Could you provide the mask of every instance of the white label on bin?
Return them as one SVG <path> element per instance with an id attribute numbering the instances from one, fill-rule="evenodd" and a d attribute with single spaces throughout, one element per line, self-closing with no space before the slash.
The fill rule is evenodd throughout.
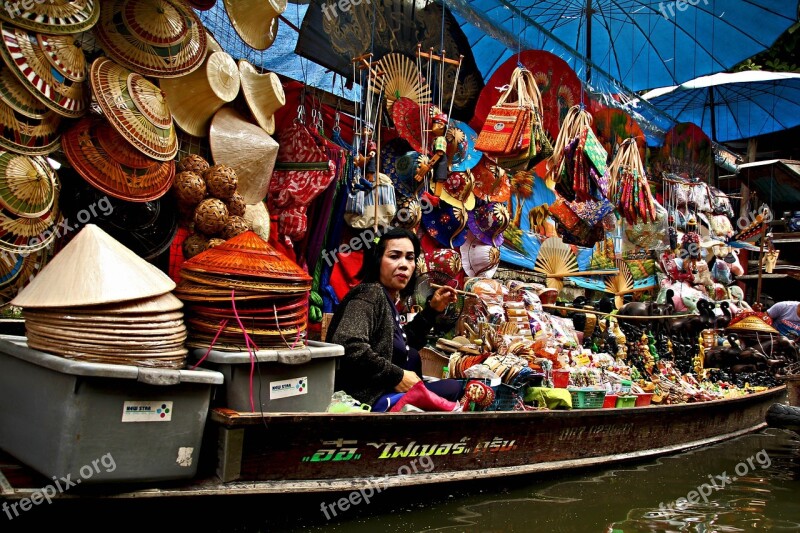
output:
<path id="1" fill-rule="evenodd" d="M 171 421 L 173 409 L 173 401 L 124 401 L 123 406 L 122 422 L 167 422 Z"/>
<path id="2" fill-rule="evenodd" d="M 270 400 L 283 398 L 307 394 L 308 390 L 308 377 L 301 377 L 287 380 L 270 382 Z"/>

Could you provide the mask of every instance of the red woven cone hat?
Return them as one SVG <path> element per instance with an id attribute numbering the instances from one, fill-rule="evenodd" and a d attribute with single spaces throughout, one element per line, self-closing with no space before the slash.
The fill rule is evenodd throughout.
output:
<path id="1" fill-rule="evenodd" d="M 12 301 L 12 305 L 34 308 L 71 307 L 115 303 L 159 296 L 172 291 L 175 287 L 174 281 L 165 274 L 124 246 L 94 224 L 87 224 L 42 270 Z"/>
<path id="2" fill-rule="evenodd" d="M 87 31 L 95 25 L 99 17 L 101 0 L 49 0 L 41 2 L 37 1 L 29 2 L 8 2 L 0 12 L 0 19 L 22 28 L 33 31 L 52 35 L 73 34 Z"/>
<path id="3" fill-rule="evenodd" d="M 0 55 L 19 81 L 38 99 L 49 108 L 63 116 L 73 118 L 82 116 L 87 109 L 89 94 L 85 81 L 87 68 L 85 56 L 72 35 L 51 36 L 45 35 L 37 35 L 5 23 L 0 23 L 0 32 L 2 36 Z"/>
<path id="4" fill-rule="evenodd" d="M 182 269 L 196 272 L 236 276 L 263 279 L 278 279 L 296 282 L 311 282 L 311 277 L 295 263 L 279 252 L 253 231 L 246 231 L 220 245 L 206 250 L 186 261 L 182 264 Z"/>
<path id="5" fill-rule="evenodd" d="M 162 78 L 182 76 L 193 71 L 201 66 L 206 56 L 207 41 L 205 29 L 197 14 L 183 0 L 103 0 L 102 10 L 94 32 L 103 49 L 112 59 L 129 69 L 142 75 Z"/>
<path id="6" fill-rule="evenodd" d="M 175 160 L 161 161 L 148 157 L 138 150 L 112 127 L 108 121 L 99 117 L 85 117 L 63 134 L 62 145 L 63 151 L 70 163 L 81 176 L 94 187 L 116 198 L 134 202 L 152 201 L 164 195 L 171 187 L 175 173 Z"/>
<path id="7" fill-rule="evenodd" d="M 93 62 L 90 71 L 90 80 L 95 97 L 103 113 L 117 131 L 137 149 L 148 156 L 161 161 L 171 160 L 175 157 L 178 147 L 177 138 L 171 112 L 161 89 L 142 76 L 127 69 L 107 58 L 101 57 Z"/>

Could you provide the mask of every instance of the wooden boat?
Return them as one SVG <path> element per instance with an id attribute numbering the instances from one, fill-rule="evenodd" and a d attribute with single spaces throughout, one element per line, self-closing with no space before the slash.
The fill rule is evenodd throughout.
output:
<path id="1" fill-rule="evenodd" d="M 197 479 L 146 486 L 103 485 L 66 491 L 58 498 L 146 498 L 287 493 L 313 493 L 355 491 L 379 491 L 392 487 L 443 483 L 603 465 L 615 462 L 640 460 L 730 439 L 766 427 L 765 414 L 772 404 L 782 399 L 787 386 L 779 387 L 735 398 L 698 403 L 627 408 L 458 413 L 408 413 L 374 414 L 283 413 L 273 414 L 243 413 L 220 408 L 212 408 L 206 430 L 212 437 L 209 447 L 212 463 L 208 469 L 199 470 Z M 26 498 L 50 481 L 0 458 L 0 497 L 12 500 Z"/>

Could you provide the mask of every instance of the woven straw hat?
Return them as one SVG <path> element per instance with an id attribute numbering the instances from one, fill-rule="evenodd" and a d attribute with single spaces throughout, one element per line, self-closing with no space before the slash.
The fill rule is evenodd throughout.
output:
<path id="1" fill-rule="evenodd" d="M 103 49 L 114 60 L 129 69 L 143 75 L 161 78 L 183 76 L 200 67 L 206 56 L 206 31 L 197 14 L 181 0 L 104 0 L 104 5 L 94 32 Z"/>
<path id="2" fill-rule="evenodd" d="M 247 45 L 257 50 L 265 50 L 271 46 L 276 37 L 279 24 L 278 18 L 285 10 L 287 6 L 287 0 L 224 0 L 225 9 L 232 25 L 237 33 Z"/>
<path id="3" fill-rule="evenodd" d="M 75 43 L 74 37 L 70 35 L 54 36 L 36 35 L 20 28 L 16 28 L 6 23 L 0 23 L 3 42 L 0 51 L 4 61 L 21 83 L 38 99 L 48 107 L 61 115 L 71 118 L 82 116 L 86 111 L 89 95 L 84 82 L 86 75 L 86 65 L 84 53 Z"/>
<path id="4" fill-rule="evenodd" d="M 38 218 L 49 212 L 53 206 L 56 196 L 56 175 L 46 160 L 40 156 L 27 156 L 4 152 L 0 152 L 0 205 L 11 214 L 28 218 Z"/>
<path id="5" fill-rule="evenodd" d="M 23 86 L 13 79 L 14 88 L 23 92 L 15 94 L 23 97 L 18 100 L 13 95 L 7 96 L 5 90 L 8 86 L 3 82 L 12 82 L 13 76 L 7 68 L 2 68 L 0 72 L 0 128 L 4 130 L 4 135 L 0 136 L 0 148 L 26 155 L 45 155 L 51 153 L 59 147 L 60 134 L 58 130 L 61 120 L 60 115 L 46 108 L 36 99 Z M 43 107 L 43 112 L 39 116 L 33 117 L 22 112 L 14 106 L 18 103 L 28 109 L 36 109 L 38 104 Z"/>
<path id="6" fill-rule="evenodd" d="M 103 113 L 118 132 L 124 136 L 133 146 L 149 157 L 163 161 L 173 159 L 177 153 L 178 145 L 171 113 L 161 90 L 139 74 L 133 73 L 109 59 L 101 57 L 92 62 L 90 73 L 91 85 L 98 103 Z"/>
<path id="7" fill-rule="evenodd" d="M 175 283 L 165 274 L 156 269 L 94 224 L 87 224 L 12 301 L 12 305 L 35 308 L 66 307 L 107 304 L 160 296 L 175 289 Z"/>
<path id="8" fill-rule="evenodd" d="M 97 22 L 100 12 L 100 0 L 46 0 L 48 1 L 18 2 L 10 2 L 5 4 L 4 9 L 0 10 L 0 19 L 9 22 L 18 27 L 37 32 L 53 35 L 81 33 L 89 29 Z"/>
<path id="9" fill-rule="evenodd" d="M 150 201 L 161 197 L 171 186 L 175 172 L 175 160 L 159 161 L 148 157 L 137 150 L 104 119 L 97 117 L 85 117 L 67 131 L 63 136 L 62 144 L 64 153 L 73 168 L 94 187 L 116 198 L 134 202 Z"/>
<path id="10" fill-rule="evenodd" d="M 472 173 L 468 170 L 461 172 L 450 172 L 447 179 L 444 183 L 443 189 L 441 193 L 441 199 L 445 202 L 457 208 L 462 208 L 468 211 L 472 210 L 475 206 L 477 197 L 473 194 L 474 180 Z"/>
<path id="11" fill-rule="evenodd" d="M 184 131 L 196 137 L 207 137 L 209 123 L 215 112 L 226 103 L 233 101 L 239 93 L 240 83 L 239 73 L 235 62 L 231 56 L 224 52 L 214 52 L 209 54 L 203 66 L 189 74 L 180 77 L 160 79 L 158 83 L 166 95 L 167 101 L 176 124 Z"/>
<path id="12" fill-rule="evenodd" d="M 779 334 L 779 333 L 771 324 L 771 319 L 768 314 L 754 311 L 744 311 L 735 316 L 726 328 L 727 330 L 738 331 L 750 331 Z"/>
<path id="13" fill-rule="evenodd" d="M 301 282 L 310 282 L 312 278 L 296 264 L 275 249 L 252 231 L 246 231 L 220 245 L 206 250 L 183 263 L 182 270 L 186 270 L 203 273 L 242 276 L 261 280 L 268 279 L 283 280 Z"/>
<path id="14" fill-rule="evenodd" d="M 0 208 L 0 249 L 13 253 L 31 253 L 48 247 L 55 239 L 58 232 L 53 230 L 61 220 L 61 212 L 59 208 L 58 193 L 60 187 L 56 186 L 54 190 L 56 194 L 51 208 L 46 213 L 39 217 L 24 217 L 14 215 Z"/>
<path id="15" fill-rule="evenodd" d="M 266 204 L 263 202 L 256 202 L 255 204 L 247 205 L 245 210 L 244 219 L 249 223 L 252 230 L 254 232 L 265 241 L 269 240 L 271 225 L 270 216 Z"/>
<path id="16" fill-rule="evenodd" d="M 275 124 L 274 113 L 286 103 L 285 92 L 278 76 L 274 73 L 259 73 L 247 60 L 239 60 L 238 65 L 243 92 L 248 105 L 256 121 L 265 131 L 271 135 L 275 133 Z"/>
<path id="17" fill-rule="evenodd" d="M 460 248 L 460 253 L 462 262 L 462 266 L 467 275 L 471 277 L 482 277 L 491 278 L 498 268 L 500 261 L 500 249 L 496 246 L 482 242 L 471 232 L 469 232 L 466 241 Z"/>
<path id="18" fill-rule="evenodd" d="M 232 108 L 224 107 L 215 114 L 211 122 L 209 139 L 211 151 L 215 164 L 223 164 L 234 168 L 238 178 L 238 190 L 246 204 L 254 204 L 261 201 L 266 197 L 278 152 L 279 144 L 261 128 L 250 122 Z"/>

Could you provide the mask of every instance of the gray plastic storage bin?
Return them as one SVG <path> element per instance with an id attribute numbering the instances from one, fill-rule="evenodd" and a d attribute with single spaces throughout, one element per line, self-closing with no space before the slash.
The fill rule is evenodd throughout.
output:
<path id="1" fill-rule="evenodd" d="M 333 393 L 335 371 L 338 364 L 338 357 L 344 354 L 344 348 L 340 345 L 308 340 L 308 347 L 291 350 L 261 350 L 255 353 L 257 362 L 253 372 L 253 402 L 256 412 L 325 412 Z M 217 370 L 224 375 L 224 394 L 217 396 L 223 398 L 220 405 L 238 411 L 251 412 L 250 389 L 251 355 L 247 352 L 224 352 L 212 350 L 200 365 Z M 193 352 L 194 360 L 200 360 L 208 350 L 198 349 Z"/>
<path id="2" fill-rule="evenodd" d="M 172 370 L 74 361 L 31 349 L 19 341 L 10 341 L 7 337 L 0 341 L 0 448 L 47 477 L 70 477 L 79 483 L 136 482 L 182 479 L 195 477 L 204 428 L 208 413 L 212 387 L 223 382 L 222 373 L 206 370 Z"/>

